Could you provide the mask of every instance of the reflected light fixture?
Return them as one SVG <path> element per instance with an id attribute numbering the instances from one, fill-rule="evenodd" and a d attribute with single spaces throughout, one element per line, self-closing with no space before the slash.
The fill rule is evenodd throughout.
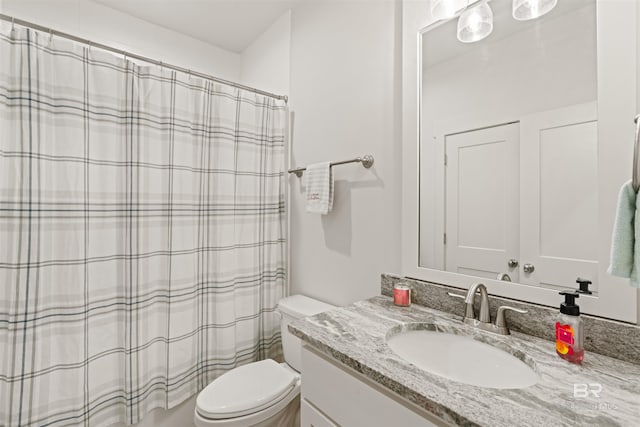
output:
<path id="1" fill-rule="evenodd" d="M 486 0 L 482 0 L 480 4 L 464 11 L 459 18 L 457 28 L 457 36 L 458 40 L 464 43 L 469 43 L 478 41 L 483 39 L 490 35 L 493 29 L 493 13 Z"/>
<path id="2" fill-rule="evenodd" d="M 469 0 L 431 0 L 431 16 L 437 20 L 442 20 L 452 18 L 468 5 Z"/>
<path id="3" fill-rule="evenodd" d="M 557 0 L 513 0 L 512 7 L 512 14 L 514 19 L 522 21 L 525 20 L 529 20 L 537 18 L 551 11 L 557 4 Z"/>

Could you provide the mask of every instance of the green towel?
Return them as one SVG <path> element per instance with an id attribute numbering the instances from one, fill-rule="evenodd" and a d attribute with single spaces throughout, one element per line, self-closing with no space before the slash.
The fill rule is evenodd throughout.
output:
<path id="1" fill-rule="evenodd" d="M 633 263 L 630 276 L 630 285 L 636 288 L 640 288 L 640 215 L 637 215 L 638 210 L 640 197 L 639 199 L 636 193 L 634 197 L 635 200 L 633 213 L 634 221 L 634 231 L 633 238 L 634 242 Z"/>
<path id="2" fill-rule="evenodd" d="M 620 191 L 617 210 L 612 239 L 611 256 L 611 262 L 607 273 L 617 276 L 630 279 L 631 286 L 636 287 L 640 287 L 640 272 L 638 267 L 640 267 L 640 239 L 636 238 L 636 230 L 640 231 L 640 218 L 635 214 L 638 207 L 638 198 L 632 186 L 631 180 L 623 185 Z"/>

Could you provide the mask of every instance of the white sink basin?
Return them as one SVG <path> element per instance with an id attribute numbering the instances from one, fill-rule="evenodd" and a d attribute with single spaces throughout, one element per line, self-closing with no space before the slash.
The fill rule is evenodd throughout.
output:
<path id="1" fill-rule="evenodd" d="M 431 324 L 416 324 L 411 326 L 411 330 L 404 330 L 400 328 L 393 328 L 387 335 L 387 343 L 392 350 L 403 359 L 424 370 L 448 379 L 471 385 L 489 388 L 506 389 L 514 389 L 528 387 L 538 383 L 539 377 L 535 370 L 533 361 L 514 350 L 517 357 L 503 350 L 461 334 L 442 332 L 438 331 L 439 327 Z M 529 364 L 525 363 L 521 358 L 525 359 Z"/>

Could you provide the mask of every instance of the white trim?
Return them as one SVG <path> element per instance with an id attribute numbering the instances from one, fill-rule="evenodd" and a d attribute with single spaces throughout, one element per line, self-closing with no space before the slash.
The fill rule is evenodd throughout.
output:
<path id="1" fill-rule="evenodd" d="M 291 295 L 291 280 L 290 282 L 291 273 L 291 189 L 290 180 L 291 174 L 286 172 L 291 168 L 292 158 L 292 133 L 293 113 L 287 104 L 286 111 L 286 122 L 285 127 L 286 131 L 285 138 L 285 166 L 283 182 L 285 186 L 285 233 L 286 237 L 285 250 L 285 261 L 286 265 L 285 269 L 286 275 L 283 297 L 287 297 Z"/>

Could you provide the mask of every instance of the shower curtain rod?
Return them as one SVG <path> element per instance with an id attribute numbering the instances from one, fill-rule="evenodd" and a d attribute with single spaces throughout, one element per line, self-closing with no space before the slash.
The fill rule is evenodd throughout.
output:
<path id="1" fill-rule="evenodd" d="M 227 80 L 174 65 L 169 64 L 133 53 L 118 49 L 75 36 L 30 22 L 26 21 L 4 14 L 0 14 L 0 19 L 28 28 L 47 33 L 51 36 L 55 36 L 64 38 L 90 46 L 121 55 L 126 58 L 130 58 L 177 71 L 193 76 L 213 81 L 262 95 L 288 102 L 288 96 L 275 94 L 255 88 Z"/>

